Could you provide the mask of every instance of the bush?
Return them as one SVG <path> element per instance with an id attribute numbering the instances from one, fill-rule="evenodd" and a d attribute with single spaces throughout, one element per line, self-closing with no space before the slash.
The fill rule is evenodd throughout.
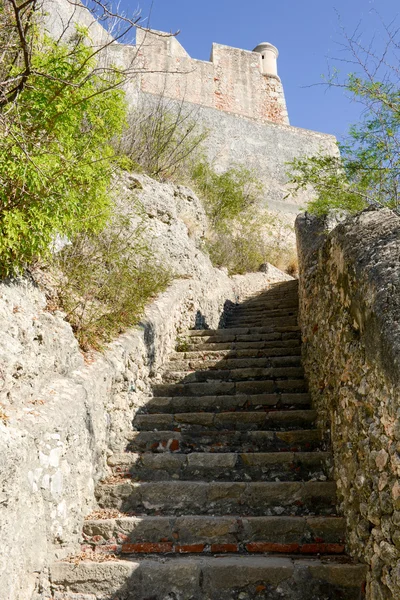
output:
<path id="1" fill-rule="evenodd" d="M 211 226 L 206 246 L 213 264 L 219 267 L 226 267 L 230 274 L 258 271 L 261 264 L 266 262 L 269 249 L 267 242 L 268 233 L 274 220 L 260 205 L 261 195 L 263 187 L 253 172 L 241 166 L 235 166 L 222 173 L 217 173 L 204 159 L 194 165 L 191 175 L 193 185 L 199 194 L 204 204 Z"/>
<path id="2" fill-rule="evenodd" d="M 56 285 L 58 294 L 56 304 L 64 310 L 80 344 L 83 349 L 101 349 L 103 345 L 117 335 L 138 322 L 148 301 L 166 288 L 172 278 L 170 272 L 157 263 L 144 238 L 144 231 L 136 209 L 129 215 L 115 211 L 107 228 L 98 235 L 83 233 L 76 236 L 73 243 L 67 246 L 55 257 L 53 266 L 59 274 Z"/>
<path id="3" fill-rule="evenodd" d="M 162 179 L 171 178 L 186 178 L 189 168 L 188 163 L 190 158 L 198 149 L 207 136 L 207 132 L 200 127 L 196 120 L 195 110 L 185 109 L 183 103 L 177 104 L 160 96 L 159 98 L 146 100 L 142 99 L 138 107 L 131 111 L 128 117 L 128 124 L 118 147 L 119 152 L 126 154 L 135 166 L 138 167 L 150 176 Z"/>
<path id="4" fill-rule="evenodd" d="M 241 215 L 236 219 L 231 221 L 229 227 L 212 232 L 206 244 L 212 262 L 215 266 L 222 267 L 227 267 L 229 274 L 242 274 L 248 272 L 258 271 L 260 267 L 267 259 L 268 248 L 266 241 L 266 234 L 268 231 L 268 223 L 267 219 L 257 212 L 257 218 L 252 210 L 250 214 Z"/>
<path id="5" fill-rule="evenodd" d="M 233 167 L 222 173 L 217 173 L 207 161 L 203 160 L 194 165 L 191 176 L 194 186 L 203 200 L 206 212 L 214 229 L 221 231 L 227 228 L 231 222 L 247 211 L 260 200 L 263 188 L 261 183 L 252 171 L 242 166 Z"/>
<path id="6" fill-rule="evenodd" d="M 35 50 L 32 55 L 31 71 L 25 86 L 14 102 L 7 104 L 0 114 L 0 276 L 5 276 L 21 270 L 35 258 L 49 256 L 53 239 L 58 235 L 72 237 L 80 232 L 100 231 L 104 227 L 110 212 L 108 189 L 111 174 L 115 167 L 115 153 L 111 144 L 112 137 L 120 134 L 124 123 L 125 105 L 122 91 L 116 89 L 119 75 L 114 72 L 96 74 L 96 65 L 90 48 L 85 45 L 85 32 L 79 32 L 71 45 L 58 43 L 47 37 L 33 40 Z"/>

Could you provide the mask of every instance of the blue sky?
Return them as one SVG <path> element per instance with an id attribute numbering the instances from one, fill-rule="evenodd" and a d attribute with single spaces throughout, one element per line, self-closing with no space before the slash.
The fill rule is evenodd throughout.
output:
<path id="1" fill-rule="evenodd" d="M 400 0 L 295 0 L 283 0 L 276 2 L 265 0 L 166 0 L 139 0 L 143 18 L 147 17 L 153 3 L 150 21 L 145 21 L 153 28 L 165 31 L 180 31 L 179 40 L 192 57 L 208 60 L 213 41 L 232 46 L 252 50 L 260 41 L 268 41 L 277 46 L 280 52 L 278 67 L 284 86 L 291 125 L 335 134 L 339 137 L 346 133 L 349 124 L 357 120 L 361 110 L 360 105 L 350 101 L 340 89 L 328 90 L 325 86 L 313 85 L 321 82 L 321 75 L 328 73 L 328 62 L 333 66 L 337 65 L 343 73 L 351 69 L 348 65 L 334 60 L 344 55 L 339 45 L 343 40 L 340 30 L 339 13 L 341 22 L 348 32 L 352 33 L 358 24 L 362 40 L 370 40 L 375 34 L 377 46 L 381 37 L 382 29 L 377 11 L 386 24 L 400 14 Z M 121 8 L 130 13 L 137 7 L 136 0 L 122 0 Z"/>

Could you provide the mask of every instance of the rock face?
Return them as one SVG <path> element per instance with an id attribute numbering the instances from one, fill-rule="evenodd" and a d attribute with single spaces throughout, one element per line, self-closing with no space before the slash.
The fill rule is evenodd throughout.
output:
<path id="1" fill-rule="evenodd" d="M 149 237 L 182 277 L 148 307 L 140 325 L 111 343 L 104 355 L 96 355 L 89 361 L 83 359 L 71 329 L 61 313 L 50 314 L 46 309 L 46 298 L 29 279 L 0 284 L 0 451 L 1 455 L 0 484 L 0 529 L 2 533 L 2 549 L 0 561 L 0 600 L 31 600 L 34 590 L 46 590 L 46 570 L 55 557 L 63 557 L 77 550 L 81 535 L 83 517 L 95 507 L 94 489 L 98 480 L 108 472 L 107 457 L 125 446 L 131 432 L 131 420 L 149 395 L 151 381 L 159 379 L 163 365 L 174 348 L 179 332 L 200 324 L 217 328 L 227 302 L 233 302 L 265 288 L 271 281 L 290 278 L 271 266 L 268 272 L 230 278 L 223 272 L 214 268 L 198 247 L 205 223 L 199 202 L 190 191 L 166 185 L 160 185 L 141 177 L 143 201 L 153 234 Z M 120 183 L 131 193 L 135 178 Z M 194 225 L 189 236 L 188 219 L 193 219 Z M 42 591 L 38 597 L 47 597 Z"/>
<path id="2" fill-rule="evenodd" d="M 326 231 L 334 225 L 306 216 L 298 217 L 297 229 L 300 266 L 300 318 L 302 330 L 304 364 L 320 425 L 332 439 L 340 512 L 346 517 L 348 532 L 348 548 L 351 554 L 369 565 L 367 596 L 370 600 L 390 600 L 400 597 L 400 545 L 398 532 L 400 523 L 400 464 L 399 460 L 400 374 L 400 218 L 387 209 L 366 211 L 339 224 L 327 236 Z"/>

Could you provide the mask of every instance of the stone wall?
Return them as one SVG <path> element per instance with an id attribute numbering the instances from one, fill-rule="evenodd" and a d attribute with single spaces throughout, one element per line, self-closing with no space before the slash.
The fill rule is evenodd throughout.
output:
<path id="1" fill-rule="evenodd" d="M 137 57 L 141 70 L 139 87 L 141 91 L 189 102 L 250 118 L 262 122 L 289 123 L 282 83 L 278 76 L 263 75 L 261 69 L 261 57 L 259 53 L 230 47 L 214 43 L 209 62 L 193 59 L 187 53 L 175 37 L 166 37 L 165 33 L 137 30 L 136 46 L 131 46 L 131 55 Z"/>
<path id="2" fill-rule="evenodd" d="M 213 44 L 209 62 L 191 58 L 175 36 L 162 32 L 137 28 L 136 33 L 136 45 L 113 43 L 107 47 L 107 60 L 133 72 L 134 76 L 130 84 L 130 96 L 136 89 L 155 94 L 161 94 L 168 98 L 188 101 L 207 107 L 251 118 L 261 122 L 289 123 L 283 88 L 280 78 L 276 75 L 262 74 L 262 57 L 260 53 L 230 47 L 218 44 Z M 79 23 L 89 27 L 89 35 L 94 46 L 100 46 L 110 39 L 108 34 L 84 7 L 68 0 L 43 0 L 46 29 L 54 36 L 58 37 L 67 30 L 73 32 L 74 24 Z"/>
<path id="3" fill-rule="evenodd" d="M 192 192 L 183 187 L 157 183 L 144 176 L 125 175 L 119 183 L 120 200 L 130 204 L 132 194 L 139 194 L 149 223 L 148 240 L 155 250 L 163 249 L 162 258 L 176 268 L 180 265 L 179 278 L 149 306 L 140 324 L 109 345 L 104 355 L 82 356 L 70 327 L 60 312 L 48 313 L 44 293 L 29 279 L 0 283 L 0 529 L 2 536 L 0 559 L 0 600 L 29 600 L 43 596 L 40 591 L 47 586 L 46 570 L 54 559 L 64 557 L 78 550 L 84 516 L 95 508 L 94 488 L 98 480 L 107 473 L 107 456 L 124 449 L 130 436 L 133 414 L 149 399 L 151 382 L 159 380 L 165 360 L 174 348 L 177 335 L 200 320 L 210 327 L 218 326 L 225 303 L 264 289 L 271 281 L 290 278 L 271 266 L 268 274 L 258 273 L 230 278 L 222 271 L 213 268 L 208 258 L 198 249 L 206 219 L 200 202 Z M 197 224 L 197 229 L 189 226 L 189 219 Z"/>
<path id="4" fill-rule="evenodd" d="M 312 197 L 312 190 L 304 190 L 295 197 L 289 196 L 289 189 L 287 172 L 289 162 L 302 155 L 312 156 L 319 152 L 330 154 L 337 154 L 336 138 L 331 135 L 275 123 L 263 123 L 186 102 L 182 103 L 169 101 L 167 105 L 168 110 L 181 110 L 208 132 L 208 136 L 203 144 L 204 151 L 216 170 L 222 172 L 234 165 L 242 165 L 252 170 L 263 185 L 263 200 L 270 211 L 277 215 L 283 223 L 293 226 L 296 217 Z M 151 110 L 151 106 L 159 102 L 158 97 L 151 94 L 142 94 L 136 98 L 139 108 L 146 113 Z"/>
<path id="5" fill-rule="evenodd" d="M 340 512 L 346 516 L 348 531 L 347 546 L 352 556 L 366 562 L 370 567 L 367 590 L 367 600 L 391 600 L 400 598 L 400 300 L 400 218 L 387 209 L 366 211 L 341 223 L 302 216 L 298 217 L 296 224 L 300 265 L 300 315 L 303 339 L 304 364 L 315 406 L 318 410 L 320 423 L 332 440 Z"/>

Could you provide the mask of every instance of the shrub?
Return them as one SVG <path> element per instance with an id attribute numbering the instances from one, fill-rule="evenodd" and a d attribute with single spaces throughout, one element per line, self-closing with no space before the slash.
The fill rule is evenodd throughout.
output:
<path id="1" fill-rule="evenodd" d="M 195 111 L 184 107 L 183 103 L 178 104 L 168 100 L 161 96 L 155 99 L 142 99 L 139 105 L 131 111 L 128 117 L 128 124 L 117 150 L 127 155 L 134 165 L 153 177 L 162 179 L 171 178 L 185 179 L 189 169 L 188 162 L 190 158 L 198 149 L 207 136 L 207 132 L 197 124 Z"/>
<path id="2" fill-rule="evenodd" d="M 201 160 L 192 168 L 191 177 L 194 186 L 203 200 L 206 212 L 214 229 L 219 230 L 224 230 L 232 220 L 236 219 L 259 201 L 263 189 L 262 185 L 253 172 L 242 166 L 235 166 L 222 173 L 217 173 L 207 161 Z"/>
<path id="3" fill-rule="evenodd" d="M 141 316 L 146 303 L 157 294 L 165 289 L 171 280 L 170 272 L 158 264 L 145 241 L 142 224 L 134 207 L 130 215 L 115 211 L 107 228 L 96 235 L 85 232 L 76 236 L 73 243 L 65 247 L 54 259 L 54 266 L 59 275 L 56 285 L 58 293 L 57 303 L 61 306 L 73 328 L 81 347 L 85 350 L 92 348 L 99 349 L 107 342 L 120 333 L 137 323 Z"/>
<path id="4" fill-rule="evenodd" d="M 115 153 L 111 145 L 111 137 L 120 134 L 124 123 L 125 105 L 122 91 L 116 89 L 119 74 L 112 72 L 97 74 L 92 51 L 85 43 L 85 35 L 81 30 L 71 45 L 58 43 L 45 36 L 42 40 L 34 37 L 34 50 L 31 61 L 31 72 L 23 89 L 14 102 L 7 104 L 0 114 L 0 277 L 20 270 L 35 258 L 49 256 L 52 241 L 58 235 L 72 237 L 79 232 L 101 231 L 110 213 L 110 203 L 107 191 L 111 174 L 115 166 Z"/>

